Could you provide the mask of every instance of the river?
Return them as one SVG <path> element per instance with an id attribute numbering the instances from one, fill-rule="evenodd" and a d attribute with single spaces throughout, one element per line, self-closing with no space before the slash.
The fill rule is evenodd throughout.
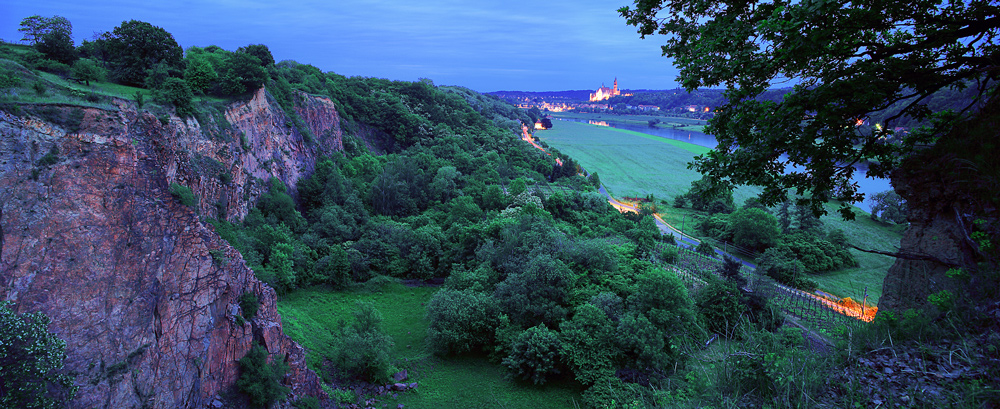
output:
<path id="1" fill-rule="evenodd" d="M 665 138 L 686 142 L 705 147 L 712 148 L 717 147 L 717 142 L 713 136 L 701 132 L 681 130 L 669 128 L 656 128 L 640 125 L 629 124 L 603 118 L 599 121 L 583 119 L 567 118 L 557 118 L 561 120 L 586 123 L 593 123 L 618 129 L 628 130 Z M 892 189 L 889 179 L 877 178 L 870 178 L 865 175 L 868 168 L 860 164 L 853 174 L 853 179 L 858 183 L 860 192 L 868 198 L 877 193 Z M 868 213 L 872 210 L 869 200 L 854 204 Z"/>

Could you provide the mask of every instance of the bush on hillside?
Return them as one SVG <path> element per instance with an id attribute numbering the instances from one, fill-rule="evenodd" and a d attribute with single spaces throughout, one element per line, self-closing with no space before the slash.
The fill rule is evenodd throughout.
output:
<path id="1" fill-rule="evenodd" d="M 428 346 L 437 354 L 458 354 L 477 350 L 492 343 L 493 334 L 499 323 L 497 302 L 486 294 L 465 290 L 446 289 L 439 290 L 431 299 L 427 308 L 427 317 L 430 322 L 427 335 Z"/>
<path id="2" fill-rule="evenodd" d="M 345 378 L 361 379 L 371 382 L 382 382 L 388 380 L 393 371 L 390 354 L 395 345 L 392 339 L 382 328 L 383 318 L 377 309 L 370 303 L 358 302 L 352 312 L 352 321 L 341 324 L 334 348 L 333 365 Z"/>
<path id="3" fill-rule="evenodd" d="M 170 184 L 170 193 L 183 205 L 193 208 L 197 208 L 198 203 L 198 199 L 189 187 L 174 182 Z"/>
<path id="4" fill-rule="evenodd" d="M 153 96 L 154 100 L 173 105 L 178 116 L 182 118 L 191 117 L 195 115 L 195 110 L 192 103 L 193 99 L 193 93 L 191 88 L 185 80 L 178 78 L 166 78 L 160 88 L 154 91 Z"/>
<path id="5" fill-rule="evenodd" d="M 562 343 L 557 333 L 550 330 L 543 325 L 538 325 L 522 332 L 513 343 L 510 354 L 501 362 L 510 370 L 511 375 L 517 378 L 530 381 L 537 385 L 543 384 L 552 377 L 562 372 Z"/>
<path id="6" fill-rule="evenodd" d="M 275 402 L 285 400 L 290 389 L 280 383 L 288 369 L 288 365 L 279 357 L 275 357 L 269 362 L 269 355 L 266 349 L 260 345 L 255 345 L 239 362 L 241 373 L 236 386 L 247 395 L 252 405 L 261 408 L 268 408 Z"/>
<path id="7" fill-rule="evenodd" d="M 240 296 L 239 303 L 240 309 L 244 318 L 251 321 L 256 316 L 260 303 L 258 297 L 253 292 L 247 292 Z"/>

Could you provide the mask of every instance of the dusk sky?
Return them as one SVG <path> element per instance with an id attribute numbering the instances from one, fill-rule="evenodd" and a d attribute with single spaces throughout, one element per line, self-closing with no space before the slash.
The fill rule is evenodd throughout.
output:
<path id="1" fill-rule="evenodd" d="M 623 89 L 675 89 L 676 70 L 660 52 L 661 36 L 642 39 L 615 11 L 630 0 L 467 1 L 451 0 L 414 1 L 410 0 L 307 0 L 285 1 L 231 0 L 142 2 L 138 1 L 100 1 L 2 0 L 0 7 L 0 39 L 14 43 L 22 38 L 18 28 L 22 18 L 32 15 L 67 17 L 71 22 L 76 43 L 133 19 L 149 22 L 170 32 L 182 47 L 216 45 L 228 50 L 249 44 L 267 44 L 277 61 L 289 59 L 347 76 L 380 77 L 399 80 L 432 79 L 437 85 L 460 85 L 482 92 L 505 90 L 537 91 L 595 89 L 603 83 L 609 87 L 616 76 Z"/>

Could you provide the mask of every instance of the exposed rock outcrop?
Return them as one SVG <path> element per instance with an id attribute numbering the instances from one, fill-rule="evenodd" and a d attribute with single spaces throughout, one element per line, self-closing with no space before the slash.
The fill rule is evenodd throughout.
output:
<path id="1" fill-rule="evenodd" d="M 959 291 L 956 283 L 945 274 L 950 268 L 964 265 L 969 262 L 967 250 L 963 248 L 964 236 L 956 218 L 956 210 L 946 197 L 953 196 L 953 188 L 939 178 L 921 172 L 917 174 L 898 175 L 894 180 L 897 192 L 911 204 L 910 224 L 904 233 L 900 244 L 901 252 L 913 258 L 898 258 L 888 271 L 883 284 L 883 292 L 878 305 L 880 311 L 901 311 L 911 308 L 926 308 L 928 295 L 942 290 Z"/>
<path id="2" fill-rule="evenodd" d="M 283 333 L 274 290 L 257 280 L 238 254 L 199 217 L 243 218 L 267 185 L 258 182 L 275 176 L 290 186 L 313 169 L 317 156 L 342 149 L 339 115 L 330 100 L 300 95 L 299 112 L 315 139 L 309 144 L 263 89 L 249 101 L 230 105 L 224 112 L 227 123 L 205 124 L 173 117 L 165 124 L 151 114 L 138 112 L 128 101 L 116 101 L 119 110 L 85 109 L 79 131 L 71 133 L 29 115 L 16 116 L 0 110 L 0 200 L 2 204 L 2 257 L 0 267 L 0 300 L 14 300 L 18 311 L 42 311 L 52 318 L 51 330 L 67 341 L 66 367 L 74 373 L 79 390 L 71 406 L 82 408 L 187 408 L 202 407 L 232 387 L 239 374 L 237 361 L 258 341 L 277 358 L 287 360 L 291 369 L 285 380 L 294 395 L 323 396 L 316 374 L 306 368 L 303 349 Z M 252 323 L 242 319 L 238 298 L 247 291 L 257 295 L 262 305 Z M 196 210 L 183 205 L 168 191 L 172 182 L 190 187 L 200 200 Z M 81 110 L 75 107 L 55 107 L 61 110 Z"/>
<path id="3" fill-rule="evenodd" d="M 912 308 L 919 309 L 933 308 L 927 297 L 945 289 L 965 300 L 995 297 L 995 284 L 985 275 L 977 272 L 980 268 L 995 269 L 1000 261 L 993 243 L 1000 241 L 1000 166 L 996 159 L 1000 154 L 1000 146 L 997 142 L 997 131 L 1000 127 L 1000 105 L 994 100 L 972 119 L 959 124 L 947 135 L 941 138 L 934 146 L 906 159 L 892 175 L 895 189 L 907 202 L 909 224 L 900 245 L 902 255 L 887 272 L 879 305 L 879 311 L 901 311 Z M 946 274 L 952 268 L 964 268 L 966 279 L 957 279 Z"/>

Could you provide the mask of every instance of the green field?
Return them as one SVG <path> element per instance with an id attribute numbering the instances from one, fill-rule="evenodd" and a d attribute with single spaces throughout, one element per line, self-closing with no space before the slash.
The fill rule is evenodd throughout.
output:
<path id="1" fill-rule="evenodd" d="M 882 292 L 882 286 L 887 270 L 895 261 L 894 257 L 852 250 L 851 252 L 860 263 L 857 267 L 811 276 L 823 290 L 841 297 L 850 297 L 861 302 L 867 287 L 868 303 L 873 305 L 877 304 Z M 889 225 L 871 220 L 868 213 L 855 208 L 856 219 L 852 221 L 844 221 L 836 211 L 838 205 L 827 204 L 828 214 L 821 218 L 826 228 L 842 229 L 850 243 L 862 248 L 893 252 L 898 250 L 905 225 Z"/>
<path id="2" fill-rule="evenodd" d="M 695 155 L 707 152 L 708 148 L 637 132 L 561 120 L 552 129 L 537 131 L 534 135 L 542 141 L 568 155 L 589 171 L 598 173 L 603 184 L 615 197 L 652 195 L 671 204 L 673 197 L 687 191 L 691 182 L 702 176 L 686 167 Z M 860 301 L 867 292 L 869 304 L 876 304 L 881 295 L 883 278 L 894 261 L 891 257 L 851 250 L 859 262 L 859 267 L 812 276 L 822 290 L 841 297 L 851 297 Z M 843 229 L 850 242 L 860 247 L 884 251 L 897 251 L 903 226 L 890 226 L 870 220 L 867 213 L 855 207 L 856 220 L 850 222 L 840 219 L 836 204 L 827 204 L 828 214 L 822 218 L 827 228 Z M 660 212 L 666 222 L 695 237 L 699 236 L 695 226 L 706 214 L 688 209 L 679 209 L 661 205 Z M 734 199 L 739 206 L 748 198 L 758 194 L 761 189 L 754 187 L 741 187 L 734 192 Z"/>
<path id="3" fill-rule="evenodd" d="M 321 373 L 323 361 L 332 354 L 333 336 L 340 320 L 348 319 L 355 303 L 361 301 L 372 302 L 383 316 L 383 327 L 395 342 L 394 358 L 399 369 L 407 369 L 410 376 L 409 382 L 417 382 L 419 387 L 393 398 L 389 395 L 379 399 L 391 407 L 401 404 L 408 408 L 573 408 L 580 400 L 580 391 L 571 383 L 555 383 L 541 387 L 508 380 L 505 368 L 477 356 L 439 358 L 429 353 L 425 347 L 425 339 L 428 323 L 425 317 L 425 305 L 439 288 L 435 287 L 412 287 L 392 282 L 379 290 L 336 291 L 322 287 L 300 289 L 279 299 L 278 310 L 282 317 L 284 332 L 308 350 L 307 359 L 309 367 Z"/>
<path id="4" fill-rule="evenodd" d="M 652 193 L 656 198 L 671 200 L 674 196 L 687 192 L 691 182 L 701 178 L 700 174 L 686 167 L 695 155 L 709 152 L 708 148 L 637 132 L 568 121 L 558 121 L 552 129 L 535 132 L 534 136 L 571 157 L 590 172 L 596 172 L 607 189 L 616 197 L 633 196 L 644 197 Z M 760 192 L 760 188 L 744 187 L 733 193 L 738 204 Z"/>

